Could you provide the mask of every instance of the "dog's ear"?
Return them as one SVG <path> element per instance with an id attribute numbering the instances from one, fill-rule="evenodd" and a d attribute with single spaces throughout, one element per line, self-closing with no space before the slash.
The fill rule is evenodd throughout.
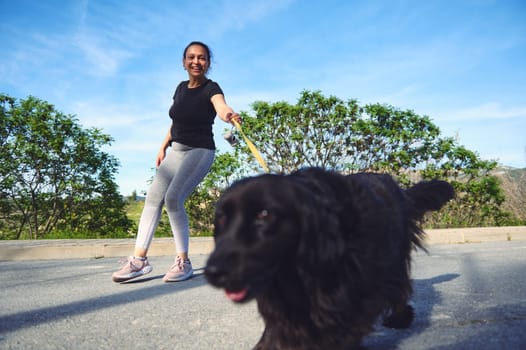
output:
<path id="1" fill-rule="evenodd" d="M 405 190 L 406 194 L 410 197 L 413 203 L 413 217 L 419 221 L 427 211 L 437 211 L 450 200 L 454 198 L 455 194 L 455 191 L 452 185 L 447 182 L 438 180 L 434 180 L 430 181 L 422 181 Z"/>

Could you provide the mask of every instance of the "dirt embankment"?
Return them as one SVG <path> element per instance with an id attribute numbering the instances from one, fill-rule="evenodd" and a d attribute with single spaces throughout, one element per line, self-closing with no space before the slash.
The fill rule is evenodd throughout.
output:
<path id="1" fill-rule="evenodd" d="M 526 221 L 526 169 L 520 169 L 503 167 L 495 170 L 494 175 L 501 181 L 501 185 L 505 195 L 506 199 L 503 205 L 503 209 L 511 213 L 518 218 Z"/>

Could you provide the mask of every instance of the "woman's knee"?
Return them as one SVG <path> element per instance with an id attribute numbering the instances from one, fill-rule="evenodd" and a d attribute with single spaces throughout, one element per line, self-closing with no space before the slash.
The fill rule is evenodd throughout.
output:
<path id="1" fill-rule="evenodd" d="M 145 206 L 157 207 L 161 207 L 164 203 L 164 194 L 156 191 L 149 191 L 145 199 Z"/>
<path id="2" fill-rule="evenodd" d="M 166 196 L 164 201 L 166 209 L 169 212 L 175 212 L 180 210 L 184 210 L 184 198 L 179 198 L 181 197 L 170 192 L 170 196 Z"/>

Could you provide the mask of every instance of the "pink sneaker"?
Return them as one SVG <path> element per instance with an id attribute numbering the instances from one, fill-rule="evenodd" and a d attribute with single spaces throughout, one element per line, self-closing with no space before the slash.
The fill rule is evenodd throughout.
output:
<path id="1" fill-rule="evenodd" d="M 189 259 L 183 260 L 178 256 L 177 256 L 174 263 L 166 274 L 163 278 L 163 282 L 172 282 L 183 281 L 189 279 L 193 275 L 193 271 L 191 263 Z"/>
<path id="2" fill-rule="evenodd" d="M 112 280 L 115 282 L 124 282 L 132 279 L 146 274 L 152 271 L 153 269 L 149 263 L 147 258 L 143 261 L 132 256 L 129 256 L 120 269 L 112 274 Z"/>

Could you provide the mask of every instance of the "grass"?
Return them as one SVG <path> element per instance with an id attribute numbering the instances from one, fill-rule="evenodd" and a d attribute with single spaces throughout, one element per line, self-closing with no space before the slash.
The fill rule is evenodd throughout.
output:
<path id="1" fill-rule="evenodd" d="M 144 201 L 130 201 L 128 204 L 126 212 L 128 218 L 138 225 L 142 210 L 143 210 L 144 205 Z"/>

